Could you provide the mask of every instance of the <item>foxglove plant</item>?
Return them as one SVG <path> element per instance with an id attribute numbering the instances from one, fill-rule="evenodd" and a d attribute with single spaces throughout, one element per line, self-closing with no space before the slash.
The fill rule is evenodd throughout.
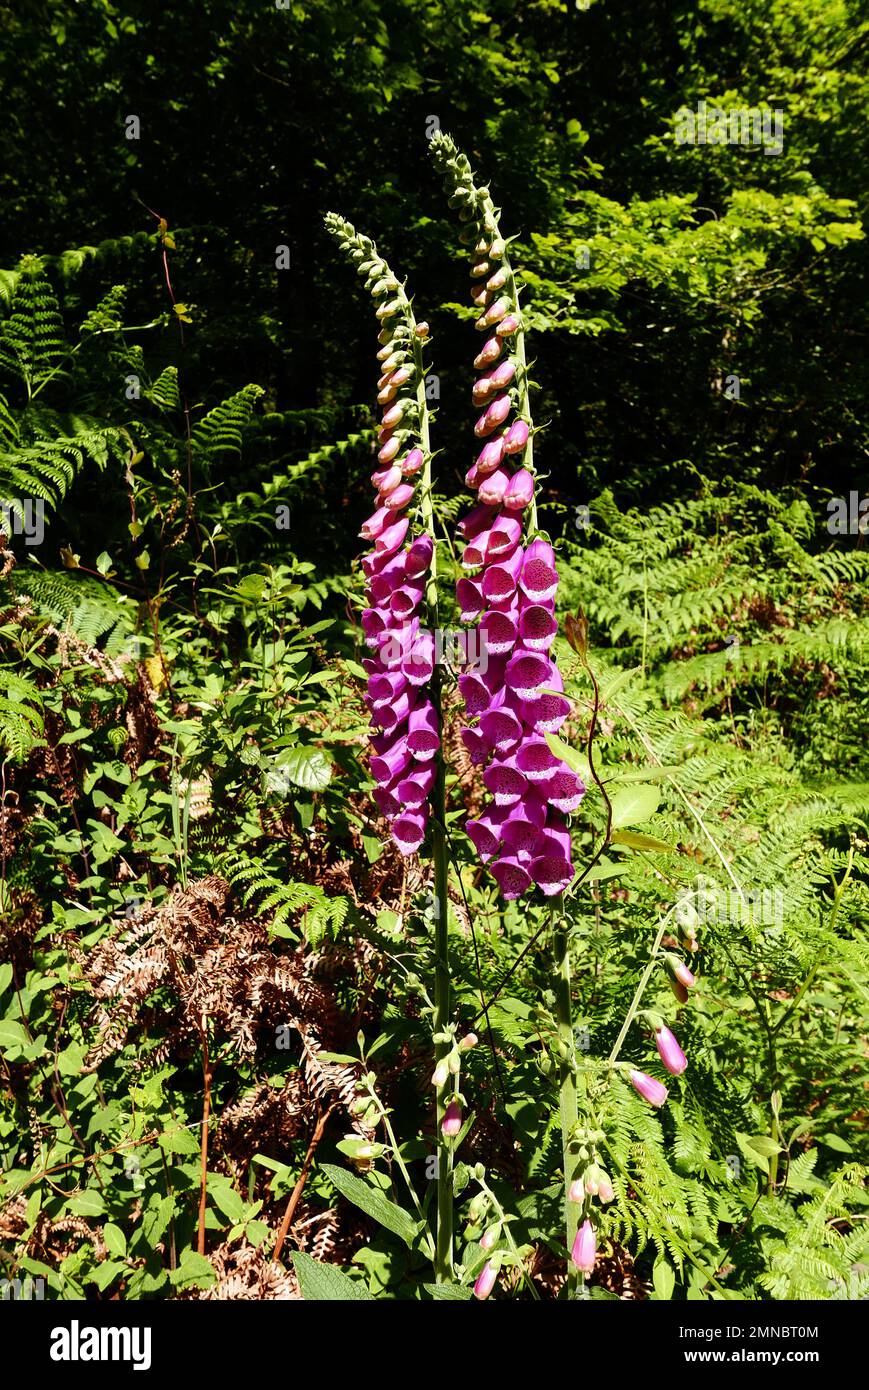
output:
<path id="1" fill-rule="evenodd" d="M 551 751 L 545 735 L 560 728 L 570 709 L 551 649 L 558 628 L 554 614 L 558 578 L 553 547 L 538 531 L 528 373 L 517 284 L 489 191 L 475 184 L 470 164 L 448 135 L 437 131 L 430 146 L 445 188 L 464 225 L 459 237 L 471 250 L 472 301 L 480 312 L 475 327 L 486 338 L 475 359 L 474 403 L 481 411 L 474 428 L 482 447 L 465 480 L 478 501 L 458 527 L 464 546 L 457 596 L 462 621 L 477 624 L 477 649 L 488 658 L 458 677 L 469 722 L 461 734 L 493 800 L 487 813 L 467 823 L 467 833 L 507 899 L 516 899 L 536 885 L 547 897 L 561 895 L 575 877 L 566 814 L 577 809 L 585 790 L 580 778 Z"/>
<path id="2" fill-rule="evenodd" d="M 471 252 L 472 301 L 479 313 L 475 326 L 485 339 L 474 360 L 473 404 L 481 411 L 473 430 L 482 447 L 465 480 L 477 503 L 459 524 L 464 574 L 456 586 L 461 621 L 477 624 L 477 652 L 486 651 L 487 663 L 462 674 L 458 681 L 469 720 L 461 737 L 494 801 L 486 813 L 466 825 L 468 834 L 506 899 L 516 899 L 535 886 L 552 899 L 552 939 L 559 1057 L 559 1090 L 563 1156 L 567 1278 L 570 1292 L 576 1288 L 577 1268 L 571 1257 L 577 1234 L 577 1211 L 568 1194 L 578 1172 L 576 1062 L 572 1021 L 569 943 L 561 896 L 575 878 L 567 816 L 578 808 L 586 788 L 578 775 L 551 750 L 547 737 L 561 728 L 571 708 L 551 649 L 557 630 L 555 607 L 558 578 L 553 547 L 538 531 L 529 376 L 517 280 L 489 190 L 476 185 L 470 163 L 447 134 L 436 132 L 430 143 L 450 203 L 464 224 L 459 237 Z"/>
<path id="3" fill-rule="evenodd" d="M 325 225 L 354 263 L 374 301 L 379 331 L 377 402 L 382 411 L 378 437 L 377 467 L 371 477 L 377 505 L 360 532 L 373 548 L 363 560 L 368 604 L 362 615 L 362 627 L 372 656 L 362 662 L 368 678 L 366 700 L 374 731 L 370 767 L 376 786 L 372 797 L 390 825 L 394 841 L 403 856 L 417 851 L 423 843 L 430 821 L 433 866 L 435 1083 L 438 1144 L 438 1217 L 435 1270 L 439 1282 L 449 1279 L 452 1269 L 452 1174 L 456 1120 L 448 1060 L 455 1046 L 449 1026 L 450 995 L 444 769 L 441 734 L 440 670 L 435 665 L 434 632 L 438 630 L 435 536 L 431 489 L 430 419 L 426 395 L 423 347 L 430 335 L 427 323 L 417 322 L 405 289 L 370 240 L 337 214 L 328 213 Z M 426 627 L 419 622 L 423 609 L 428 613 Z"/>
<path id="4" fill-rule="evenodd" d="M 435 759 L 440 746 L 439 715 L 428 692 L 434 668 L 434 643 L 429 633 L 420 630 L 420 614 L 434 554 L 433 535 L 425 523 L 426 487 L 417 488 L 429 460 L 423 367 L 416 345 L 427 336 L 427 326 L 416 322 L 404 289 L 377 251 L 376 244 L 335 214 L 327 214 L 326 225 L 365 279 L 381 327 L 377 357 L 381 367 L 377 399 L 381 411 L 376 468 L 371 478 L 375 493 L 375 511 L 362 525 L 361 536 L 373 546 L 363 561 L 368 605 L 362 613 L 362 627 L 372 656 L 362 662 L 368 676 L 366 702 L 374 731 L 370 767 L 375 783 L 374 800 L 389 823 L 395 843 L 403 856 L 417 851 L 424 840 L 429 818 L 429 799 L 436 777 Z M 411 521 L 415 511 L 423 525 L 415 536 Z"/>

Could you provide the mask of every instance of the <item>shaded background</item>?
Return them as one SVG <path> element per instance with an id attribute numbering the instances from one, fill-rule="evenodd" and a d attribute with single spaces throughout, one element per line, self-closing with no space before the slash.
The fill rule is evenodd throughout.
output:
<path id="1" fill-rule="evenodd" d="M 845 494 L 866 476 L 866 245 L 858 236 L 867 193 L 867 27 L 857 3 L 814 0 L 710 0 L 654 6 L 637 0 L 468 6 L 461 0 L 323 0 L 319 3 L 211 0 L 180 6 L 65 2 L 0 6 L 5 37 L 0 69 L 5 110 L 0 265 L 12 268 L 23 251 L 56 258 L 70 248 L 93 247 L 69 275 L 58 261 L 66 315 L 79 317 L 112 282 L 129 285 L 127 322 L 138 323 L 167 308 L 154 213 L 165 218 L 176 242 L 169 261 L 175 296 L 192 308 L 182 356 L 174 325 L 142 340 L 146 356 L 181 363 L 183 388 L 196 414 L 249 381 L 263 385 L 270 422 L 231 479 L 256 488 L 265 474 L 370 424 L 373 376 L 368 306 L 322 229 L 323 212 L 336 208 L 376 238 L 433 324 L 443 399 L 438 431 L 445 493 L 458 485 L 469 460 L 471 329 L 443 305 L 464 301 L 464 269 L 425 146 L 430 117 L 454 134 L 492 186 L 530 276 L 540 420 L 551 421 L 540 463 L 550 471 L 551 496 L 574 505 L 611 486 L 619 503 L 646 504 L 692 490 L 697 475 Z M 784 111 L 784 154 L 775 158 L 753 149 L 675 146 L 674 112 L 701 99 L 728 107 L 766 102 Z M 352 454 L 326 481 L 317 539 L 353 555 L 355 526 L 329 529 L 330 512 L 364 515 L 367 473 Z M 291 269 L 275 270 L 275 247 L 289 245 Z M 142 123 L 138 141 L 124 138 L 131 114 Z M 577 247 L 591 250 L 589 270 L 577 269 Z M 725 390 L 729 375 L 739 377 L 739 400 Z"/>

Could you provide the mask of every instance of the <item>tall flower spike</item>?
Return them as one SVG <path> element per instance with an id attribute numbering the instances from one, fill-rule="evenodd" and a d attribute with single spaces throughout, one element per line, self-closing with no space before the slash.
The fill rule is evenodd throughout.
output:
<path id="1" fill-rule="evenodd" d="M 426 509 L 425 489 L 417 487 L 429 458 L 424 379 L 419 342 L 428 335 L 427 325 L 416 323 L 406 291 L 372 242 L 337 214 L 328 213 L 325 226 L 354 263 L 372 297 L 380 327 L 378 403 L 382 410 L 378 441 L 377 467 L 371 477 L 376 496 L 373 514 L 362 525 L 361 536 L 373 545 L 363 562 L 367 603 L 361 619 L 370 656 L 364 663 L 368 678 L 366 702 L 372 719 L 371 773 L 377 784 L 373 798 L 390 824 L 393 839 L 404 856 L 417 851 L 425 836 L 429 818 L 429 795 L 435 778 L 431 762 L 440 745 L 440 720 L 425 687 L 431 674 L 431 635 L 420 629 L 420 611 L 424 601 L 426 577 L 432 566 L 433 542 L 423 525 Z"/>
<path id="2" fill-rule="evenodd" d="M 458 526 L 465 545 L 457 591 L 462 621 L 477 623 L 478 642 L 467 647 L 487 657 L 458 679 L 469 723 L 461 734 L 494 799 L 497 812 L 468 823 L 468 832 L 505 898 L 517 898 L 536 885 L 547 897 L 561 894 L 575 877 L 565 815 L 577 808 L 585 789 L 577 775 L 550 753 L 544 734 L 560 729 L 570 709 L 550 650 L 558 627 L 554 617 L 557 576 L 553 548 L 537 534 L 533 441 L 523 322 L 516 279 L 488 189 L 476 185 L 470 163 L 447 134 L 436 132 L 429 145 L 449 199 L 464 225 L 459 237 L 471 255 L 471 299 L 479 315 L 475 324 L 484 341 L 473 361 L 478 373 L 471 395 L 478 414 L 473 430 L 481 445 L 465 482 L 477 495 L 477 504 Z"/>

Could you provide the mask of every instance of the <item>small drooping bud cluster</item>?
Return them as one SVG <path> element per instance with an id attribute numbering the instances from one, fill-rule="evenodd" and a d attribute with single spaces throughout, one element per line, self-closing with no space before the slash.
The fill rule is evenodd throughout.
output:
<path id="1" fill-rule="evenodd" d="M 478 502 L 457 528 L 465 544 L 457 592 L 462 622 L 477 623 L 477 648 L 488 658 L 458 677 L 469 723 L 461 734 L 495 803 L 486 814 L 467 823 L 468 834 L 507 899 L 516 899 L 535 884 L 548 896 L 564 892 L 574 876 L 566 814 L 577 809 L 585 790 L 583 783 L 550 749 L 545 734 L 559 729 L 570 711 L 561 676 L 549 652 L 556 634 L 555 601 L 558 580 L 553 547 L 537 533 L 531 428 L 523 328 L 515 279 L 488 190 L 476 187 L 470 165 L 449 137 L 437 131 L 430 145 L 450 199 L 465 225 L 459 237 L 471 250 L 472 301 L 480 312 L 475 326 L 486 338 L 474 362 L 478 373 L 471 395 L 480 412 L 474 431 L 483 447 L 465 479 Z"/>
<path id="2" fill-rule="evenodd" d="M 592 1204 L 595 1199 L 604 1206 L 614 1200 L 615 1192 L 610 1177 L 598 1162 L 597 1145 L 604 1136 L 602 1131 L 578 1131 L 573 1140 L 579 1147 L 578 1160 L 573 1180 L 568 1189 L 568 1200 L 582 1207 L 583 1219 L 578 1227 L 571 1252 L 571 1259 L 576 1269 L 584 1275 L 590 1274 L 594 1267 L 597 1249 L 597 1238 L 592 1216 Z"/>
<path id="3" fill-rule="evenodd" d="M 366 643 L 373 655 L 362 662 L 368 676 L 366 702 L 374 731 L 369 768 L 376 783 L 373 799 L 390 824 L 394 841 L 404 856 L 417 850 L 425 837 L 429 814 L 429 796 L 436 777 L 435 761 L 440 745 L 439 719 L 426 689 L 434 670 L 433 634 L 420 630 L 420 614 L 433 555 L 433 540 L 428 532 L 412 533 L 411 514 L 418 502 L 416 485 L 426 462 L 426 441 L 421 432 L 425 400 L 421 344 L 428 335 L 428 325 L 416 322 L 405 291 L 371 241 L 337 215 L 329 213 L 325 225 L 352 260 L 371 295 L 380 324 L 378 360 L 381 368 L 377 399 L 382 412 L 378 437 L 377 465 L 371 479 L 376 495 L 375 511 L 362 525 L 361 536 L 374 546 L 363 560 L 368 604 L 361 616 Z"/>
<path id="4" fill-rule="evenodd" d="M 448 1031 L 434 1034 L 434 1041 L 442 1054 L 437 1063 L 431 1079 L 433 1085 L 445 1101 L 441 1126 L 444 1139 L 451 1140 L 457 1137 L 461 1131 L 463 1119 L 463 1098 L 459 1090 L 461 1066 L 461 1055 L 476 1046 L 478 1039 L 474 1033 L 469 1033 L 457 1040 L 455 1036 L 455 1025 L 450 1025 Z M 452 1095 L 446 1101 L 445 1092 L 449 1085 L 452 1089 Z"/>

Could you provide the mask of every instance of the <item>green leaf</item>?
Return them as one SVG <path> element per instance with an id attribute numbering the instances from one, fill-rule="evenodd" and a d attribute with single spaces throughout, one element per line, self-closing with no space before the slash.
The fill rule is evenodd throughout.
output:
<path id="1" fill-rule="evenodd" d="M 677 852 L 676 847 L 655 837 L 638 832 L 623 830 L 614 830 L 611 836 L 611 843 L 619 844 L 632 849 L 673 853 Z"/>
<path id="2" fill-rule="evenodd" d="M 545 736 L 549 747 L 554 756 L 559 758 L 566 763 L 569 768 L 578 774 L 586 785 L 593 785 L 593 780 L 588 757 L 584 750 L 575 749 L 552 733 L 546 733 Z"/>
<path id="3" fill-rule="evenodd" d="M 121 1257 L 125 1256 L 127 1251 L 126 1238 L 121 1228 L 112 1222 L 107 1222 L 103 1227 L 102 1233 L 105 1244 L 110 1254 Z"/>
<path id="4" fill-rule="evenodd" d="M 658 1259 L 653 1268 L 653 1284 L 658 1300 L 667 1301 L 671 1300 L 675 1285 L 675 1273 L 669 1262 L 663 1259 Z"/>
<path id="5" fill-rule="evenodd" d="M 184 1287 L 190 1285 L 198 1287 L 207 1287 L 216 1283 L 216 1274 L 210 1261 L 204 1256 L 188 1248 L 182 1252 L 179 1265 L 169 1276 L 171 1284 L 175 1287 Z"/>
<path id="6" fill-rule="evenodd" d="M 28 1044 L 29 1040 L 26 1032 L 21 1024 L 13 1020 L 0 1020 L 0 1052 L 17 1051 Z"/>
<path id="7" fill-rule="evenodd" d="M 818 1136 L 818 1142 L 823 1144 L 837 1152 L 849 1154 L 853 1153 L 853 1148 L 848 1142 L 839 1136 L 833 1133 L 827 1133 Z"/>
<path id="8" fill-rule="evenodd" d="M 396 1235 L 410 1248 L 415 1247 L 423 1224 L 412 1218 L 402 1209 L 365 1181 L 358 1177 L 332 1165 L 324 1164 L 320 1168 L 340 1193 L 360 1208 L 386 1229 Z"/>
<path id="9" fill-rule="evenodd" d="M 332 774 L 333 764 L 322 749 L 309 746 L 298 746 L 281 755 L 275 765 L 296 785 L 310 791 L 322 791 L 329 784 Z"/>
<path id="10" fill-rule="evenodd" d="M 472 1296 L 472 1290 L 467 1287 L 453 1283 L 444 1283 L 440 1284 L 426 1284 L 422 1286 L 434 1301 L 469 1301 Z"/>
<path id="11" fill-rule="evenodd" d="M 7 962 L 0 965 L 0 994 L 2 994 L 10 984 L 13 978 L 13 968 L 11 964 Z"/>
<path id="12" fill-rule="evenodd" d="M 660 790 L 654 786 L 646 784 L 639 784 L 620 789 L 612 798 L 612 827 L 632 826 L 650 819 L 657 809 L 660 802 Z"/>
<path id="13" fill-rule="evenodd" d="M 320 1263 L 309 1256 L 300 1252 L 293 1252 L 292 1259 L 304 1299 L 308 1301 L 372 1301 L 371 1296 L 364 1285 L 352 1280 L 335 1265 Z"/>

